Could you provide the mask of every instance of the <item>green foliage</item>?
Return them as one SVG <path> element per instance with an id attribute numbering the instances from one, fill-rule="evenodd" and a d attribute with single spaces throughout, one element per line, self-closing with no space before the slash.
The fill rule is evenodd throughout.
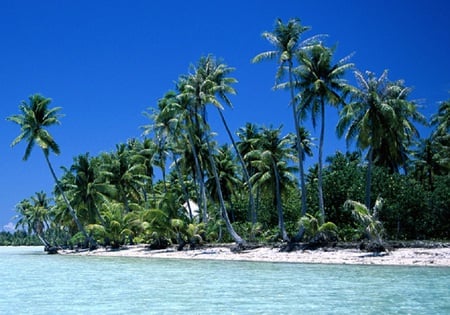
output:
<path id="1" fill-rule="evenodd" d="M 443 239 L 450 239 L 450 176 L 438 176 L 435 180 L 435 188 L 430 194 L 429 200 L 430 208 L 427 222 L 429 227 L 433 227 L 434 229 L 430 231 L 427 237 Z"/>
<path id="2" fill-rule="evenodd" d="M 86 238 L 84 234 L 80 232 L 77 233 L 71 237 L 70 242 L 71 245 L 73 246 L 84 247 L 85 241 L 86 243 Z"/>
<path id="3" fill-rule="evenodd" d="M 372 211 L 371 211 L 363 204 L 359 202 L 351 200 L 346 201 L 344 206 L 352 209 L 352 215 L 357 222 L 360 228 L 369 239 L 381 245 L 384 231 L 383 227 L 381 223 L 378 219 L 378 214 L 381 210 L 383 205 L 383 199 L 378 198 Z"/>
<path id="4" fill-rule="evenodd" d="M 326 222 L 320 226 L 318 230 L 318 232 L 322 232 L 337 233 L 338 231 L 338 229 L 336 225 L 332 222 Z"/>
<path id="5" fill-rule="evenodd" d="M 238 233 L 248 240 L 260 240 L 264 232 L 264 227 L 262 223 L 258 222 L 257 221 L 254 225 L 250 222 L 237 222 L 233 224 L 233 225 L 237 232 Z"/>
<path id="6" fill-rule="evenodd" d="M 36 235 L 29 234 L 24 231 L 16 231 L 13 233 L 4 231 L 0 232 L 0 246 L 35 246 L 42 245 L 41 241 L 40 241 Z"/>
<path id="7" fill-rule="evenodd" d="M 350 153 L 344 154 L 337 151 L 334 155 L 327 158 L 329 164 L 324 171 L 324 197 L 327 213 L 327 219 L 332 222 L 336 222 L 340 229 L 348 228 L 354 226 L 354 222 L 351 218 L 351 214 L 349 210 L 343 206 L 346 200 L 363 200 L 364 192 L 365 168 L 359 166 L 360 160 L 359 154 L 355 153 Z"/>
<path id="8" fill-rule="evenodd" d="M 101 214 L 104 219 L 104 225 L 98 224 L 89 224 L 87 227 L 87 231 L 94 236 L 97 241 L 106 245 L 111 245 L 112 248 L 118 248 L 126 242 L 126 240 L 133 236 L 133 232 L 126 223 L 126 216 L 123 215 L 124 211 L 124 205 L 114 202 L 106 202 L 102 205 Z"/>
<path id="9" fill-rule="evenodd" d="M 177 241 L 180 246 L 182 246 L 178 248 L 182 248 L 183 244 L 187 242 L 192 248 L 203 243 L 205 241 L 206 233 L 206 225 L 203 223 L 187 223 L 180 219 L 171 219 L 171 226 L 174 231 L 176 235 Z"/>
<path id="10" fill-rule="evenodd" d="M 310 214 L 306 214 L 306 215 L 301 217 L 298 223 L 299 227 L 304 227 L 305 231 L 304 239 L 310 239 L 318 232 L 319 228 L 319 223 L 318 219 L 314 216 Z"/>

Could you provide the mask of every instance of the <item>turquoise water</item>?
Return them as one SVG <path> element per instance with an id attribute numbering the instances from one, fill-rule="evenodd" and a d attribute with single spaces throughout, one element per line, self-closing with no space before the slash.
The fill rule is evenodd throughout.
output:
<path id="1" fill-rule="evenodd" d="M 42 247 L 0 247 L 0 275 L 2 283 L 0 294 L 0 314 L 450 314 L 450 268 L 363 266 L 268 263 L 171 260 L 134 258 L 65 256 L 44 254 Z"/>

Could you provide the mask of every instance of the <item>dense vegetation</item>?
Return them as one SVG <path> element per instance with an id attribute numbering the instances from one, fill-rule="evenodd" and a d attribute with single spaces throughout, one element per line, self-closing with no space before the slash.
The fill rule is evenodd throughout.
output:
<path id="1" fill-rule="evenodd" d="M 410 89 L 401 81 L 390 81 L 386 71 L 379 78 L 372 72 L 359 72 L 347 57 L 334 63 L 334 50 L 326 46 L 318 36 L 301 41 L 301 35 L 309 29 L 301 25 L 299 19 L 291 19 L 287 23 L 277 20 L 273 32 L 262 33 L 275 48 L 254 57 L 254 63 L 270 58 L 277 61 L 276 88 L 289 91 L 295 133 L 284 134 L 281 127 L 269 127 L 248 123 L 232 134 L 223 115 L 224 105 L 231 106 L 229 95 L 235 94 L 233 69 L 211 55 L 201 57 L 188 73 L 179 77 L 173 90 L 167 92 L 146 114 L 150 123 L 143 128 L 143 136 L 117 145 L 114 151 L 92 156 L 86 153 L 75 157 L 71 166 L 64 168 L 63 176 L 57 177 L 50 161 L 50 153 L 59 154 L 60 148 L 46 128 L 59 123 L 59 107 L 49 108 L 51 100 L 40 95 L 33 95 L 19 106 L 20 113 L 7 119 L 21 126 L 21 133 L 12 143 L 26 142 L 25 161 L 36 144 L 43 152 L 55 182 L 55 189 L 50 196 L 41 191 L 17 204 L 18 226 L 25 229 L 14 234 L 2 233 L 0 239 L 1 244 L 33 244 L 39 240 L 48 246 L 95 246 L 99 244 L 116 248 L 124 244 L 145 243 L 154 248 L 162 248 L 171 244 L 195 246 L 203 242 L 237 242 L 309 241 L 322 238 L 354 242 L 361 239 L 450 239 L 450 156 L 449 143 L 450 100 L 442 102 L 437 113 L 431 119 L 432 134 L 426 139 L 420 139 L 415 124 L 426 124 L 427 120 L 419 113 L 417 104 L 409 99 Z M 326 110 L 329 105 L 339 108 L 340 118 L 336 131 L 339 136 L 355 143 L 355 152 L 336 152 L 333 156 L 323 157 Z M 213 127 L 207 121 L 207 111 L 217 110 L 230 138 L 229 144 L 217 144 Z M 320 123 L 317 163 L 308 170 L 303 169 L 305 160 L 311 158 L 315 141 L 304 127 L 305 119 Z M 344 78 L 352 70 L 358 83 L 353 87 Z M 156 179 L 157 168 L 162 175 Z"/>

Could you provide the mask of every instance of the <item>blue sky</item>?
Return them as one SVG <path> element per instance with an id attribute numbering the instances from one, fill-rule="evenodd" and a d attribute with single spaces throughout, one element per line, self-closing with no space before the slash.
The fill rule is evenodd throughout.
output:
<path id="1" fill-rule="evenodd" d="M 251 64 L 251 59 L 257 54 L 272 48 L 261 37 L 262 31 L 272 31 L 276 17 L 286 21 L 292 17 L 299 17 L 303 24 L 313 28 L 304 35 L 328 34 L 327 45 L 337 45 L 336 60 L 355 51 L 352 61 L 360 71 L 370 70 L 379 74 L 388 68 L 391 80 L 404 79 L 407 86 L 413 87 L 412 98 L 422 101 L 421 112 L 428 117 L 436 111 L 439 102 L 450 98 L 450 18 L 450 2 L 445 0 L 347 1 L 329 0 L 319 1 L 286 0 L 272 1 L 263 0 L 195 1 L 90 1 L 48 0 L 44 1 L 0 0 L 0 89 L 2 96 L 0 111 L 0 230 L 12 220 L 16 203 L 40 190 L 51 192 L 53 183 L 41 152 L 36 148 L 27 162 L 23 162 L 24 144 L 10 149 L 10 144 L 21 130 L 4 118 L 18 113 L 18 104 L 36 92 L 53 99 L 52 106 L 62 106 L 62 125 L 49 129 L 61 148 L 61 156 L 50 156 L 55 168 L 70 167 L 74 156 L 87 152 L 93 155 L 114 149 L 116 144 L 141 135 L 139 127 L 149 122 L 141 113 L 154 105 L 164 93 L 173 88 L 173 82 L 202 56 L 211 53 L 236 69 L 233 75 L 239 82 L 235 87 L 238 93 L 232 97 L 234 108 L 225 110 L 225 115 L 233 132 L 248 122 L 277 127 L 283 123 L 285 132 L 293 131 L 287 92 L 272 92 L 276 63 Z M 326 151 L 328 155 L 339 149 L 345 151 L 345 141 L 335 138 L 336 111 L 328 109 Z M 217 117 L 211 112 L 210 123 L 218 133 L 220 143 L 227 139 Z"/>

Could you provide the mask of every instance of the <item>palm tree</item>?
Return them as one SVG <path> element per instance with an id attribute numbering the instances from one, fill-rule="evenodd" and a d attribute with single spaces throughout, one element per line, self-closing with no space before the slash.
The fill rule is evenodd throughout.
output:
<path id="1" fill-rule="evenodd" d="M 168 91 L 158 102 L 158 109 L 156 110 L 152 109 L 152 113 L 143 113 L 154 123 L 143 127 L 145 136 L 153 132 L 157 140 L 158 146 L 160 145 L 171 154 L 172 161 L 175 166 L 175 168 L 184 197 L 185 202 L 190 199 L 190 194 L 181 171 L 180 155 L 186 152 L 186 135 L 182 128 L 184 119 L 183 115 L 184 111 L 184 105 L 183 98 L 179 97 L 174 91 Z M 191 204 L 187 202 L 188 209 L 191 221 L 193 218 Z M 163 172 L 163 182 L 165 177 Z M 193 159 L 197 159 L 196 155 Z M 206 214 L 204 220 L 206 222 Z"/>
<path id="2" fill-rule="evenodd" d="M 60 192 L 69 211 L 79 230 L 91 244 L 94 248 L 97 243 L 87 233 L 77 216 L 62 188 L 51 164 L 49 158 L 50 151 L 56 154 L 60 154 L 60 148 L 46 128 L 55 125 L 60 124 L 59 120 L 59 116 L 60 107 L 56 107 L 49 109 L 48 106 L 51 102 L 51 98 L 46 98 L 38 94 L 35 94 L 29 97 L 29 103 L 23 101 L 19 106 L 20 114 L 8 117 L 7 120 L 11 121 L 19 125 L 21 129 L 20 135 L 12 142 L 11 146 L 14 146 L 23 140 L 28 141 L 23 159 L 25 162 L 29 157 L 35 144 L 41 147 L 46 161 L 57 187 Z"/>
<path id="3" fill-rule="evenodd" d="M 237 79 L 227 76 L 235 69 L 215 60 L 212 56 L 208 56 L 211 65 L 209 68 L 208 78 L 213 81 L 216 86 L 214 89 L 216 95 L 230 107 L 232 107 L 232 103 L 226 94 L 237 94 L 231 84 L 237 83 Z M 218 101 L 215 105 L 224 126 L 234 149 L 239 162 L 242 168 L 244 179 L 247 184 L 249 193 L 249 200 L 251 215 L 252 219 L 256 217 L 254 214 L 256 210 L 253 196 L 252 187 L 249 174 L 242 156 L 239 151 L 233 136 L 229 128 L 223 113 L 223 107 Z M 252 225 L 256 224 L 256 221 L 252 220 Z"/>
<path id="4" fill-rule="evenodd" d="M 206 105 L 211 104 L 217 107 L 221 106 L 217 98 L 218 93 L 220 97 L 220 91 L 227 92 L 223 88 L 218 86 L 214 74 L 213 70 L 215 66 L 215 59 L 211 56 L 200 58 L 197 67 L 193 67 L 193 73 L 183 78 L 180 85 L 181 89 L 181 95 L 188 98 L 190 102 L 188 109 L 189 116 L 192 120 L 189 126 L 188 134 L 190 138 L 191 147 L 193 142 L 192 137 L 192 130 L 200 131 L 200 137 L 207 146 L 208 155 L 208 159 L 217 187 L 217 193 L 222 214 L 228 231 L 234 240 L 241 246 L 244 241 L 236 232 L 230 222 L 223 197 L 217 168 L 214 160 L 210 137 L 210 132 L 206 117 Z"/>
<path id="5" fill-rule="evenodd" d="M 177 86 L 178 93 L 172 102 L 170 98 L 170 111 L 176 111 L 177 123 L 173 125 L 172 142 L 171 144 L 174 150 L 182 154 L 181 161 L 181 165 L 186 170 L 190 169 L 192 172 L 192 178 L 198 187 L 197 192 L 197 199 L 202 215 L 203 222 L 207 223 L 207 202 L 205 184 L 205 179 L 206 157 L 209 156 L 205 143 L 203 126 L 205 126 L 197 104 L 199 100 L 195 93 L 204 94 L 201 83 L 191 86 L 194 74 L 189 75 L 180 76 Z M 205 108 L 201 112 L 205 114 Z M 189 143 L 187 148 L 185 143 Z M 177 163 L 179 159 L 174 159 Z"/>
<path id="6" fill-rule="evenodd" d="M 300 127 L 299 129 L 300 139 L 300 144 L 302 147 L 302 151 L 303 155 L 300 157 L 304 160 L 306 159 L 306 155 L 310 156 L 314 155 L 312 150 L 314 146 L 315 146 L 313 142 L 315 139 L 311 137 L 310 132 L 306 129 L 304 127 Z M 298 145 L 296 139 L 294 148 L 297 150 L 296 146 Z"/>
<path id="7" fill-rule="evenodd" d="M 105 222 L 99 211 L 99 207 L 101 204 L 114 197 L 116 193 L 115 187 L 108 182 L 112 174 L 106 171 L 98 159 L 90 159 L 88 152 L 75 158 L 70 170 L 73 174 L 73 182 L 70 190 L 72 203 L 78 205 L 78 209 L 84 209 L 86 213 L 87 223 L 92 224 L 98 219 L 103 226 Z"/>
<path id="8" fill-rule="evenodd" d="M 439 106 L 438 111 L 435 115 L 433 115 L 431 123 L 436 126 L 435 132 L 434 133 L 436 136 L 445 137 L 448 142 L 450 138 L 450 100 L 446 100 L 448 101 L 441 102 Z"/>
<path id="9" fill-rule="evenodd" d="M 251 178 L 256 188 L 260 187 L 271 192 L 273 196 L 274 206 L 277 210 L 278 216 L 278 226 L 281 234 L 281 238 L 285 241 L 290 241 L 285 228 L 282 201 L 282 192 L 293 180 L 293 174 L 294 168 L 289 165 L 289 161 L 295 157 L 292 155 L 293 141 L 293 135 L 289 134 L 281 138 L 280 136 L 282 126 L 277 129 L 272 129 L 264 128 L 261 133 L 261 137 L 258 139 L 258 143 L 255 145 L 256 149 L 248 153 L 244 158 L 252 160 L 252 164 L 257 170 Z"/>
<path id="10" fill-rule="evenodd" d="M 406 174 L 407 170 L 408 153 L 409 148 L 419 136 L 419 133 L 413 122 L 416 122 L 424 125 L 428 124 L 424 116 L 418 112 L 418 107 L 416 102 L 407 100 L 412 89 L 405 87 L 403 79 L 389 83 L 389 97 L 392 101 L 392 108 L 394 112 L 394 120 L 385 130 L 384 136 L 379 144 L 373 147 L 374 160 L 377 165 L 386 167 L 392 172 L 399 172 L 402 167 Z"/>
<path id="11" fill-rule="evenodd" d="M 266 59 L 272 60 L 277 58 L 278 67 L 275 86 L 279 88 L 289 88 L 290 94 L 290 105 L 292 106 L 294 122 L 294 126 L 296 134 L 297 152 L 300 175 L 299 173 L 302 196 L 302 216 L 306 213 L 307 209 L 306 196 L 306 187 L 304 175 L 303 158 L 304 155 L 301 143 L 301 137 L 299 113 L 295 105 L 295 90 L 293 69 L 296 54 L 300 51 L 307 48 L 318 41 L 319 36 L 312 37 L 301 42 L 300 39 L 302 34 L 311 27 L 303 26 L 298 18 L 294 18 L 289 20 L 285 25 L 281 19 L 277 19 L 275 25 L 273 32 L 263 32 L 262 35 L 271 45 L 275 46 L 275 50 L 267 51 L 259 54 L 253 58 L 252 62 L 259 62 Z M 286 67 L 288 74 L 288 82 L 284 84 L 279 84 L 279 82 L 285 75 Z"/>
<path id="12" fill-rule="evenodd" d="M 325 105 L 328 104 L 336 107 L 344 103 L 343 97 L 339 94 L 344 90 L 346 83 L 342 78 L 347 70 L 354 65 L 350 63 L 346 63 L 349 57 L 342 59 L 335 64 L 332 64 L 333 50 L 322 45 L 315 45 L 310 49 L 298 53 L 300 65 L 295 71 L 298 78 L 296 84 L 300 91 L 299 113 L 303 114 L 307 111 L 311 112 L 313 126 L 316 126 L 316 114 L 320 114 L 321 125 L 319 142 L 318 167 L 319 167 L 318 180 L 319 207 L 321 214 L 320 223 L 323 224 L 325 219 L 325 213 L 323 195 L 323 181 L 322 177 L 323 161 L 323 152 L 325 125 Z"/>
<path id="13" fill-rule="evenodd" d="M 167 151 L 165 147 L 161 147 L 150 139 L 145 137 L 142 142 L 135 139 L 129 140 L 128 144 L 129 148 L 133 153 L 133 162 L 139 165 L 142 165 L 142 171 L 145 176 L 142 180 L 142 193 L 144 202 L 148 203 L 148 190 L 153 192 L 154 164 L 161 168 L 164 191 L 167 191 L 165 170 L 166 168 L 166 159 Z"/>
<path id="14" fill-rule="evenodd" d="M 356 201 L 351 200 L 347 200 L 343 206 L 351 209 L 353 217 L 354 217 L 360 227 L 371 242 L 375 242 L 377 246 L 376 248 L 385 250 L 383 246 L 383 237 L 384 231 L 383 226 L 381 222 L 378 217 L 379 213 L 382 209 L 384 200 L 382 198 L 378 198 L 376 201 L 372 211 L 364 205 Z"/>
<path id="15" fill-rule="evenodd" d="M 337 126 L 337 133 L 340 138 L 347 128 L 345 137 L 348 143 L 356 137 L 356 146 L 362 150 L 368 149 L 367 157 L 368 163 L 366 179 L 365 206 L 370 210 L 371 199 L 370 195 L 371 189 L 371 174 L 373 159 L 373 151 L 372 147 L 381 142 L 387 127 L 393 123 L 395 113 L 391 106 L 392 102 L 390 98 L 391 94 L 389 91 L 388 73 L 386 69 L 378 79 L 373 72 L 366 71 L 365 75 L 358 71 L 354 72 L 359 87 L 349 86 L 351 102 L 345 105 L 340 114 L 340 119 Z"/>
<path id="16" fill-rule="evenodd" d="M 140 161 L 140 156 L 127 145 L 122 143 L 116 146 L 116 151 L 109 154 L 103 153 L 100 158 L 106 169 L 111 175 L 110 179 L 110 183 L 116 187 L 118 201 L 123 203 L 125 211 L 127 212 L 131 211 L 130 202 L 139 203 L 143 198 L 141 192 L 146 182 L 149 178 L 146 174 L 146 168 Z"/>
<path id="17" fill-rule="evenodd" d="M 404 101 L 408 92 L 397 82 L 389 82 L 388 73 L 386 69 L 378 79 L 374 73 L 368 71 L 364 74 L 358 71 L 354 72 L 359 87 L 347 86 L 350 94 L 350 102 L 343 107 L 337 127 L 337 136 L 342 136 L 347 129 L 345 137 L 348 142 L 356 138 L 356 146 L 362 150 L 368 150 L 367 155 L 368 162 L 366 180 L 365 205 L 368 210 L 371 206 L 371 175 L 372 165 L 375 160 L 380 165 L 395 165 L 406 159 L 405 139 L 411 139 L 410 133 L 417 134 L 417 130 L 408 119 L 412 117 L 416 120 L 422 120 L 413 103 Z"/>
<path id="18" fill-rule="evenodd" d="M 16 228 L 20 226 L 27 228 L 29 234 L 32 232 L 38 237 L 45 247 L 47 251 L 52 245 L 46 240 L 44 235 L 44 231 L 49 228 L 49 200 L 44 192 L 37 192 L 30 200 L 26 199 L 22 200 L 16 207 L 16 211 L 18 212 L 18 220 L 16 224 Z"/>

